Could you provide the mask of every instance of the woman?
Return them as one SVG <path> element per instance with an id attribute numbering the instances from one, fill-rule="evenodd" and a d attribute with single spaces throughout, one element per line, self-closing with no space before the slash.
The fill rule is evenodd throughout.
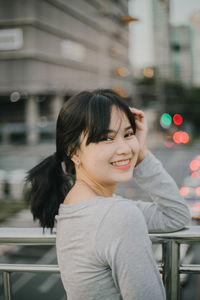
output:
<path id="1" fill-rule="evenodd" d="M 68 300 L 106 299 L 111 300 L 158 300 L 165 299 L 165 293 L 161 278 L 152 251 L 151 242 L 148 235 L 148 231 L 171 231 L 180 229 L 189 223 L 190 217 L 188 209 L 182 198 L 174 181 L 166 172 L 159 161 L 147 149 L 146 143 L 147 129 L 146 119 L 143 112 L 134 108 L 129 108 L 117 94 L 110 90 L 96 90 L 92 92 L 82 92 L 68 100 L 63 106 L 57 119 L 56 146 L 56 153 L 45 160 L 29 172 L 28 180 L 32 183 L 31 207 L 34 218 L 38 218 L 42 226 L 53 228 L 55 216 L 57 221 L 57 239 L 56 243 L 58 260 L 61 276 L 67 295 Z M 148 192 L 150 196 L 149 202 L 128 200 L 114 194 L 117 183 L 130 180 L 133 176 L 141 188 Z"/>

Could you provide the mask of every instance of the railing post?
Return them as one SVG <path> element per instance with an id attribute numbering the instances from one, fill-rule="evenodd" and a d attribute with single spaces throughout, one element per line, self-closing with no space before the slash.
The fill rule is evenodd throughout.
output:
<path id="1" fill-rule="evenodd" d="M 162 243 L 162 249 L 163 253 L 162 257 L 163 263 L 163 275 L 162 280 L 163 278 L 163 283 L 165 287 L 167 299 L 169 299 L 170 287 L 169 281 L 170 283 L 169 277 L 170 279 L 170 269 L 169 264 L 170 266 L 169 260 L 170 262 L 170 250 L 169 241 Z"/>
<path id="2" fill-rule="evenodd" d="M 11 282 L 11 276 L 10 272 L 3 271 L 2 274 L 3 291 L 4 293 L 4 300 L 12 300 Z"/>
<path id="3" fill-rule="evenodd" d="M 163 244 L 163 261 L 164 265 L 163 276 L 163 280 L 166 291 L 166 296 L 167 300 L 178 300 L 180 297 L 180 280 L 179 276 L 180 256 L 179 252 L 180 248 L 180 244 L 175 241 L 172 240 Z"/>

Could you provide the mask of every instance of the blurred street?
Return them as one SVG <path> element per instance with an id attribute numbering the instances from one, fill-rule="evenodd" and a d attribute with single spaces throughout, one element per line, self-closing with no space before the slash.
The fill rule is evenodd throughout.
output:
<path id="1" fill-rule="evenodd" d="M 62 283 L 58 275 L 39 275 L 24 273 L 26 274 L 13 273 L 12 278 L 14 300 L 24 300 L 28 298 L 29 300 L 42 299 L 54 300 L 56 299 L 61 300 L 65 299 Z M 160 159 L 167 170 L 172 176 L 180 187 L 185 177 L 190 174 L 189 163 L 195 156 L 199 154 L 200 142 L 196 141 L 192 146 L 180 145 L 176 145 L 174 149 L 169 149 L 164 146 L 162 138 L 160 144 L 156 143 L 150 147 L 153 153 Z M 34 246 L 13 246 L 5 247 L 1 246 L 0 250 L 1 254 L 5 253 L 5 255 L 1 255 L 1 262 L 45 264 L 57 264 L 55 247 L 51 246 L 44 246 L 40 247 Z M 198 283 L 200 279 L 198 275 L 189 275 L 186 278 L 181 288 L 181 300 L 193 299 L 198 300 L 200 293 Z M 132 179 L 130 182 L 120 184 L 115 192 L 128 198 L 148 200 L 148 196 L 136 186 Z M 38 226 L 38 223 L 33 223 L 31 214 L 27 209 L 14 217 L 0 225 L 4 227 L 29 227 Z M 192 263 L 200 263 L 200 245 L 194 245 L 189 250 L 193 255 L 193 259 Z M 40 145 L 33 159 L 36 159 L 41 150 Z M 48 145 L 46 151 L 46 155 L 51 154 L 51 150 Z M 22 164 L 18 157 L 16 164 Z M 32 161 L 32 149 L 30 148 L 30 156 Z M 27 160 L 29 163 L 26 167 L 30 167 L 30 163 L 27 155 Z M 1 294 L 0 299 L 3 299 Z"/>
<path id="2" fill-rule="evenodd" d="M 2 0 L 0 12 L 1 25 L 0 32 L 0 202 L 0 227 L 26 228 L 39 226 L 33 219 L 30 211 L 27 207 L 27 194 L 24 190 L 24 179 L 28 170 L 56 151 L 55 142 L 57 116 L 61 108 L 72 96 L 84 90 L 110 89 L 119 95 L 128 106 L 143 110 L 147 117 L 149 131 L 147 138 L 148 147 L 163 164 L 166 169 L 175 180 L 193 215 L 192 225 L 199 225 L 200 219 L 200 87 L 200 0 L 140 0 L 96 1 L 80 0 L 73 1 L 59 0 L 24 1 Z M 12 273 L 13 300 L 65 300 L 66 296 L 59 275 L 39 275 L 28 273 Z M 0 245 L 0 263 L 8 263 L 57 264 L 56 251 L 55 246 L 28 246 Z M 200 275 L 181 275 L 181 300 L 200 300 Z M 149 196 L 132 181 L 118 185 L 116 193 L 131 199 L 148 201 Z M 183 259 L 190 259 L 189 263 L 200 264 L 200 244 L 188 247 Z M 3 300 L 2 289 L 2 282 L 0 279 L 0 300 Z M 153 247 L 157 259 L 157 250 Z"/>

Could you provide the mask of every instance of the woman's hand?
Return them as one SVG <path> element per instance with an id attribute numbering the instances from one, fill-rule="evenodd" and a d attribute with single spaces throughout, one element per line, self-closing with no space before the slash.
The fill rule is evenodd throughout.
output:
<path id="1" fill-rule="evenodd" d="M 136 125 L 136 136 L 138 140 L 140 147 L 140 149 L 137 162 L 136 165 L 138 165 L 147 155 L 147 146 L 146 142 L 147 138 L 147 122 L 146 117 L 143 111 L 141 110 L 136 109 L 132 107 L 129 107 L 129 108 L 134 116 L 135 121 Z"/>

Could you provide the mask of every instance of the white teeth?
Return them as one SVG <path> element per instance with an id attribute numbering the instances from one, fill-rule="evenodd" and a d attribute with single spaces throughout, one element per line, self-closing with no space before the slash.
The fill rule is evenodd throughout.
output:
<path id="1" fill-rule="evenodd" d="M 128 164 L 129 162 L 129 160 L 125 160 L 125 161 L 114 162 L 111 164 L 119 166 Z"/>

